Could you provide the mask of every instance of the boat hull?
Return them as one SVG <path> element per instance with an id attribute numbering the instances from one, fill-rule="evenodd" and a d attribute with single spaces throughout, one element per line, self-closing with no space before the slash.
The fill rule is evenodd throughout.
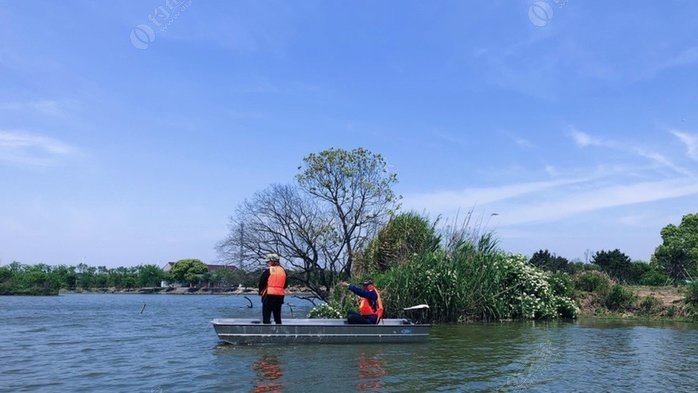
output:
<path id="1" fill-rule="evenodd" d="M 332 344 L 357 343 L 407 343 L 422 342 L 428 339 L 431 325 L 425 324 L 413 324 L 403 319 L 386 319 L 375 325 L 349 324 L 343 319 L 285 319 L 281 325 L 271 324 L 262 324 L 259 320 L 247 319 L 214 319 L 212 323 L 220 340 L 229 343 L 238 345 L 251 344 L 265 344 L 324 343 Z"/>

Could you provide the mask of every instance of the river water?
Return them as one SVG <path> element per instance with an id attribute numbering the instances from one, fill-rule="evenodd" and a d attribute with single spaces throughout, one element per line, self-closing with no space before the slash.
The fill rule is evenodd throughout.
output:
<path id="1" fill-rule="evenodd" d="M 698 324 L 579 321 L 571 322 L 517 322 L 434 326 L 430 340 L 424 344 L 376 345 L 330 345 L 234 346 L 219 343 L 210 322 L 215 317 L 260 317 L 261 307 L 257 296 L 249 296 L 255 307 L 247 308 L 248 300 L 241 296 L 100 294 L 72 294 L 55 297 L 0 297 L 0 392 L 92 392 L 333 392 L 378 391 L 398 392 L 543 391 L 613 392 L 652 391 L 692 392 L 698 390 Z M 287 297 L 295 317 L 304 317 L 312 305 L 306 301 Z M 291 318 L 291 309 L 285 305 L 282 316 Z"/>

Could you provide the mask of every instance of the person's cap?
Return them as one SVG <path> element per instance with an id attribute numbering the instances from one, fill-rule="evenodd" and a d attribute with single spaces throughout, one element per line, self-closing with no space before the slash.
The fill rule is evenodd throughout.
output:
<path id="1" fill-rule="evenodd" d="M 278 262 L 280 259 L 278 255 L 274 253 L 271 253 L 267 255 L 267 261 L 271 261 Z"/>
<path id="2" fill-rule="evenodd" d="M 367 279 L 363 281 L 363 285 L 369 285 L 373 284 L 373 281 L 371 279 Z"/>

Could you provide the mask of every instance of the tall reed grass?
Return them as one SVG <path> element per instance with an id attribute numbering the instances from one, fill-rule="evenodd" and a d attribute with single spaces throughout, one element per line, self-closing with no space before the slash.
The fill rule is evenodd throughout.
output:
<path id="1" fill-rule="evenodd" d="M 496 240 L 490 232 L 473 237 L 471 232 L 463 231 L 459 233 L 452 233 L 447 244 L 436 250 L 423 252 L 414 256 L 409 263 L 394 268 L 376 277 L 376 281 L 382 292 L 388 314 L 395 316 L 403 315 L 402 309 L 417 304 L 425 303 L 431 305 L 427 319 L 437 322 L 457 322 L 469 320 L 496 320 L 513 318 L 534 319 L 545 319 L 561 317 L 574 317 L 578 311 L 573 301 L 566 297 L 558 295 L 550 284 L 550 275 L 539 270 L 527 263 L 526 257 L 509 254 L 498 249 Z"/>

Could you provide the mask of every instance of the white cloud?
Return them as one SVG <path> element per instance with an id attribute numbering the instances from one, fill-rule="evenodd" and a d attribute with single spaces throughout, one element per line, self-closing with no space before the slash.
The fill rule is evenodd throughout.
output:
<path id="1" fill-rule="evenodd" d="M 663 155 L 659 153 L 647 150 L 641 147 L 635 146 L 625 143 L 621 143 L 611 140 L 607 140 L 595 138 L 584 132 L 573 129 L 569 133 L 573 140 L 579 147 L 596 146 L 609 148 L 634 154 L 649 160 L 660 166 L 668 168 L 679 174 L 686 176 L 692 176 L 691 171 L 675 164 Z M 684 138 L 682 139 L 689 147 L 689 155 L 691 146 L 690 140 Z M 693 141 L 694 145 L 697 142 Z"/>
<path id="2" fill-rule="evenodd" d="M 403 205 L 408 209 L 420 210 L 425 209 L 439 211 L 456 210 L 464 208 L 470 208 L 477 205 L 483 205 L 514 198 L 531 193 L 562 186 L 577 183 L 584 182 L 586 179 L 564 179 L 560 180 L 522 183 L 490 188 L 474 188 L 457 191 L 447 191 L 410 195 L 406 195 L 403 200 Z"/>
<path id="3" fill-rule="evenodd" d="M 686 145 L 687 149 L 687 153 L 689 157 L 695 160 L 698 160 L 698 135 L 688 133 L 676 130 L 670 130 L 670 132 L 678 138 L 682 142 Z"/>
<path id="4" fill-rule="evenodd" d="M 445 192 L 417 195 L 406 195 L 403 202 L 407 209 L 433 211 L 448 217 L 454 215 L 459 211 L 475 206 L 499 213 L 498 224 L 503 226 L 556 221 L 569 217 L 598 210 L 629 205 L 659 201 L 698 194 L 698 182 L 693 178 L 684 178 L 619 185 L 602 185 L 583 179 L 576 179 L 518 184 L 500 187 L 473 189 L 456 192 Z"/>
<path id="5" fill-rule="evenodd" d="M 601 141 L 592 137 L 588 134 L 584 132 L 574 129 L 571 130 L 570 134 L 574 141 L 578 146 L 583 147 L 595 145 L 604 145 Z"/>
<path id="6" fill-rule="evenodd" d="M 53 100 L 34 100 L 36 101 L 16 102 L 8 102 L 0 103 L 0 111 L 27 112 L 36 113 L 49 116 L 61 117 L 65 117 L 69 108 L 74 108 L 77 106 L 77 102 L 70 100 L 59 101 Z"/>
<path id="7" fill-rule="evenodd" d="M 14 130 L 0 131 L 0 161 L 13 164 L 36 166 L 49 166 L 57 163 L 59 159 L 77 155 L 77 149 L 59 140 L 43 135 Z"/>
<path id="8" fill-rule="evenodd" d="M 510 132 L 506 132 L 505 135 L 513 140 L 515 144 L 523 148 L 529 149 L 538 147 L 534 144 L 534 143 L 527 139 L 521 137 L 515 134 Z"/>
<path id="9" fill-rule="evenodd" d="M 677 179 L 613 186 L 602 188 L 589 189 L 583 192 L 572 193 L 553 201 L 549 200 L 543 203 L 524 204 L 512 211 L 502 211 L 501 223 L 510 225 L 546 221 L 553 221 L 579 214 L 609 208 L 664 200 L 698 194 L 698 183 L 693 179 Z"/>

